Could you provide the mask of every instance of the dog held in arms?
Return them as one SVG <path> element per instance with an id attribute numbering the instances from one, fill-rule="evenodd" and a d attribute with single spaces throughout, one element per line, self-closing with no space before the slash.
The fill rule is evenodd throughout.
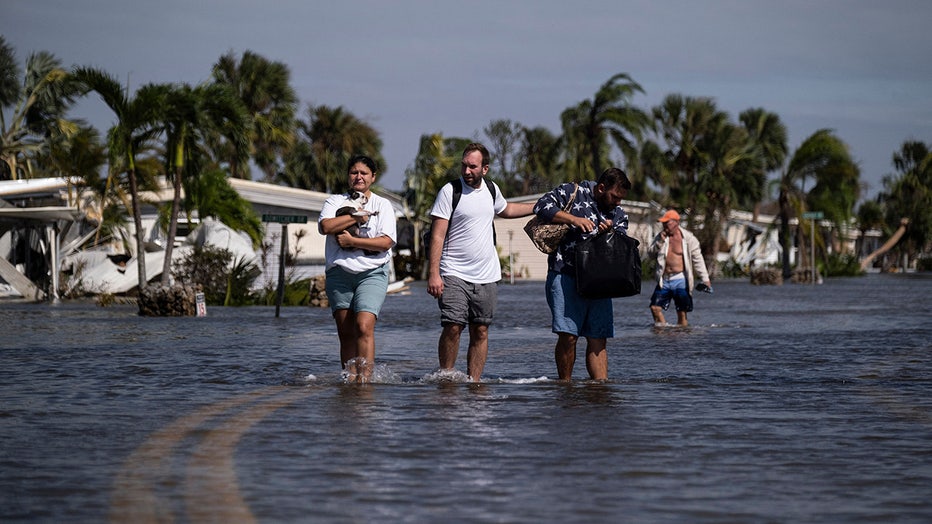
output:
<path id="1" fill-rule="evenodd" d="M 348 196 L 342 207 L 337 210 L 336 216 L 351 215 L 355 217 L 366 217 L 362 222 L 364 224 L 368 222 L 369 217 L 377 215 L 379 211 L 369 211 L 364 209 L 369 199 L 362 193 L 353 191 Z M 360 226 L 358 222 L 345 230 L 355 237 L 360 238 Z M 378 253 L 375 251 L 363 250 L 366 255 L 373 255 Z"/>

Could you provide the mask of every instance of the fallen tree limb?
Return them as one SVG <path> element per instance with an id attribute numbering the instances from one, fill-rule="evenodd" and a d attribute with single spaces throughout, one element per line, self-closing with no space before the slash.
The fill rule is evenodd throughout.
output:
<path id="1" fill-rule="evenodd" d="M 902 218 L 898 229 L 881 247 L 870 254 L 861 261 L 860 268 L 863 272 L 869 267 L 876 258 L 893 248 L 905 233 L 909 220 L 908 218 Z"/>

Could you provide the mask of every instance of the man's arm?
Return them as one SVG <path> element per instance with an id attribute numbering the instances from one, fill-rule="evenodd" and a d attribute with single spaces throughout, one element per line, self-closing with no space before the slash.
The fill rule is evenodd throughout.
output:
<path id="1" fill-rule="evenodd" d="M 554 218 L 557 213 L 564 208 L 572 192 L 566 193 L 569 187 L 575 188 L 574 184 L 570 183 L 565 183 L 541 196 L 533 207 L 534 212 L 543 222 L 548 223 L 554 222 Z M 565 221 L 561 223 L 570 223 Z"/>
<path id="2" fill-rule="evenodd" d="M 647 253 L 651 258 L 656 258 L 665 242 L 666 238 L 666 235 L 664 231 L 662 231 L 656 235 L 655 235 L 651 243 L 648 248 Z"/>
<path id="3" fill-rule="evenodd" d="M 443 246 L 449 224 L 449 220 L 434 216 L 432 220 L 431 238 L 430 249 L 428 255 L 428 293 L 434 297 L 439 298 L 443 291 L 443 283 L 440 273 L 440 259 L 442 255 Z"/>
<path id="4" fill-rule="evenodd" d="M 571 226 L 576 227 L 585 232 L 590 232 L 596 228 L 596 224 L 589 219 L 584 217 L 580 217 L 561 210 L 556 213 L 550 223 L 563 224 L 568 224 Z"/>
<path id="5" fill-rule="evenodd" d="M 503 211 L 496 215 L 503 218 L 519 218 L 529 216 L 534 214 L 534 203 L 513 203 L 509 202 Z"/>
<path id="6" fill-rule="evenodd" d="M 691 237 L 687 242 L 687 247 L 689 250 L 689 255 L 691 258 L 694 271 L 702 282 L 708 286 L 711 286 L 710 277 L 701 251 L 701 247 L 698 240 L 694 237 Z"/>

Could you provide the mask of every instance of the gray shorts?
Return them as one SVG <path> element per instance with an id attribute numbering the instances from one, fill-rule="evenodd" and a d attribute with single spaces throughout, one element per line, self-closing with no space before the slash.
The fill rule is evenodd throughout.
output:
<path id="1" fill-rule="evenodd" d="M 497 283 L 479 284 L 474 284 L 452 276 L 443 276 L 444 290 L 438 301 L 441 312 L 441 324 L 453 323 L 462 325 L 471 324 L 489 325 L 492 321 L 497 300 Z"/>

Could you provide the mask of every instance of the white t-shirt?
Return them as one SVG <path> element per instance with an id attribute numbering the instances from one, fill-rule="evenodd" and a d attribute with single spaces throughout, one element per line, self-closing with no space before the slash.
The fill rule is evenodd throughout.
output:
<path id="1" fill-rule="evenodd" d="M 340 247 L 334 235 L 326 235 L 325 248 L 326 270 L 336 265 L 351 273 L 358 273 L 376 268 L 391 260 L 391 250 L 380 252 L 373 255 L 368 255 L 361 249 L 344 249 Z M 390 237 L 394 243 L 397 239 L 396 224 L 394 209 L 388 200 L 372 193 L 363 209 L 379 213 L 369 217 L 368 223 L 360 226 L 359 237 L 373 238 L 384 235 Z M 348 194 L 336 194 L 327 198 L 321 210 L 318 222 L 319 232 L 321 220 L 335 217 L 338 210 L 345 205 L 349 198 Z"/>
<path id="2" fill-rule="evenodd" d="M 496 248 L 494 244 L 492 224 L 496 215 L 505 209 L 507 202 L 496 185 L 496 196 L 494 204 L 485 179 L 483 179 L 478 190 L 471 187 L 461 180 L 463 192 L 451 219 L 453 188 L 450 183 L 444 185 L 439 192 L 430 214 L 436 217 L 451 220 L 445 241 L 440 263 L 440 276 L 451 275 L 471 283 L 480 284 L 496 282 L 501 280 L 501 267 Z"/>

